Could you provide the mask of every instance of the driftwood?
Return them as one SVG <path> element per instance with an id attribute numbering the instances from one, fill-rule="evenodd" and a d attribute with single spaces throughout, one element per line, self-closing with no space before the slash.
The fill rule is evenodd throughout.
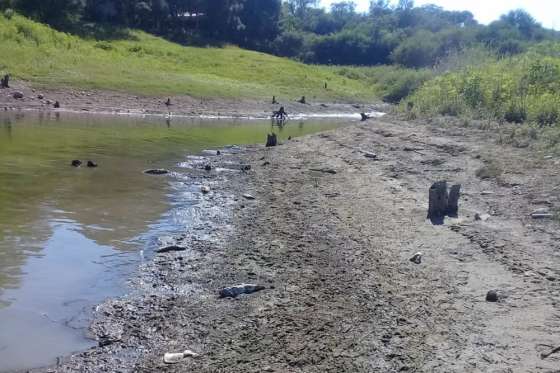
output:
<path id="1" fill-rule="evenodd" d="M 274 134 L 271 134 L 267 135 L 267 138 L 266 147 L 273 147 L 277 146 L 278 142 L 277 137 L 277 135 L 273 133 Z"/>
<path id="2" fill-rule="evenodd" d="M 9 75 L 7 74 L 2 78 L 0 80 L 0 88 L 10 88 L 9 85 Z"/>

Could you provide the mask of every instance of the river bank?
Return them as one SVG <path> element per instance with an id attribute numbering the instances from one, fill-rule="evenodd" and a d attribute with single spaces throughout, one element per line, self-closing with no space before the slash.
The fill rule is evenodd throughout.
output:
<path id="1" fill-rule="evenodd" d="M 151 97 L 99 90 L 57 89 L 36 89 L 21 81 L 11 82 L 11 89 L 0 89 L 0 110 L 9 111 L 31 110 L 35 111 L 84 113 L 115 115 L 156 116 L 171 116 L 180 117 L 269 118 L 272 112 L 283 106 L 292 117 L 310 116 L 315 117 L 327 117 L 350 115 L 354 115 L 358 117 L 360 112 L 374 113 L 387 111 L 390 106 L 382 103 L 369 103 L 327 102 L 317 101 L 312 97 L 306 97 L 306 103 L 297 102 L 303 96 L 296 94 L 292 97 L 276 97 L 277 103 L 272 105 L 272 96 L 257 100 L 248 100 L 216 98 L 196 98 L 189 96 Z M 59 107 L 54 106 L 58 101 Z M 166 105 L 168 98 L 170 105 Z"/>
<path id="2" fill-rule="evenodd" d="M 141 268 L 134 282 L 137 290 L 125 298 L 108 301 L 98 307 L 91 331 L 101 346 L 60 360 L 58 366 L 34 371 L 211 372 L 369 372 L 373 371 L 494 372 L 526 371 L 554 372 L 560 361 L 559 353 L 549 355 L 560 343 L 556 337 L 560 331 L 560 236 L 557 219 L 534 220 L 530 215 L 533 210 L 545 208 L 556 213 L 560 207 L 559 159 L 496 144 L 495 134 L 477 129 L 412 123 L 391 119 L 371 121 L 290 141 L 276 148 L 253 147 L 225 149 L 221 154 L 190 159 L 192 184 L 211 187 L 199 212 L 205 224 L 191 227 L 181 236 L 160 242 L 158 246 L 178 245 L 186 250 L 159 254 Z M 444 225 L 434 226 L 426 219 L 427 191 L 432 182 L 445 179 L 463 184 L 459 218 L 446 220 Z M 221 287 L 251 282 L 265 287 L 263 291 L 233 299 L 217 297 Z M 189 349 L 201 355 L 170 366 L 163 363 L 163 354 Z M 487 179 L 474 176 L 491 163 L 497 171 Z M 498 290 L 499 302 L 485 302 L 487 291 Z M 417 251 L 424 253 L 421 264 L 413 264 L 409 259 Z M 208 163 L 214 168 L 208 173 L 199 167 Z"/>

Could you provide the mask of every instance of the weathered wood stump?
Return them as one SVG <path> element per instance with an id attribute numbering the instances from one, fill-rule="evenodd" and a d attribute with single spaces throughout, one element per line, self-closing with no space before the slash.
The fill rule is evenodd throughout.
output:
<path id="1" fill-rule="evenodd" d="M 429 201 L 428 218 L 435 224 L 442 224 L 445 216 L 457 217 L 459 208 L 458 206 L 460 195 L 461 185 L 459 184 L 452 185 L 448 192 L 447 181 L 441 181 L 433 184 L 429 191 Z"/>
<path id="2" fill-rule="evenodd" d="M 441 181 L 433 184 L 429 190 L 429 205 L 428 218 L 434 220 L 443 219 L 447 213 L 448 207 L 448 195 L 447 182 Z"/>
<path id="3" fill-rule="evenodd" d="M 451 186 L 448 198 L 448 202 L 447 215 L 451 217 L 457 217 L 458 215 L 458 208 L 459 210 L 458 204 L 460 196 L 461 186 L 460 184 L 456 184 L 456 185 Z"/>
<path id="4" fill-rule="evenodd" d="M 9 75 L 7 74 L 1 79 L 0 80 L 0 88 L 10 88 L 9 85 Z"/>
<path id="5" fill-rule="evenodd" d="M 271 134 L 267 135 L 267 138 L 266 147 L 273 147 L 277 146 L 277 135 L 273 133 L 274 134 Z"/>

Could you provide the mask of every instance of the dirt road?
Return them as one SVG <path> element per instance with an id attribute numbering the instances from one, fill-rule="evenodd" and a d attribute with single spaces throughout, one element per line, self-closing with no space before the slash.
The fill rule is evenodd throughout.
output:
<path id="1" fill-rule="evenodd" d="M 193 162 L 192 183 L 211 186 L 199 214 L 213 224 L 196 226 L 175 240 L 188 251 L 160 254 L 140 271 L 137 294 L 101 305 L 92 329 L 104 346 L 66 359 L 52 371 L 198 372 L 560 372 L 560 352 L 545 356 L 560 344 L 560 232 L 558 219 L 533 220 L 529 213 L 539 208 L 560 209 L 560 159 L 529 155 L 530 150 L 497 146 L 492 133 L 465 128 L 412 124 L 390 119 L 353 124 L 335 131 L 294 140 L 275 148 L 252 147 Z M 447 219 L 444 225 L 433 226 L 426 218 L 428 190 L 432 182 L 445 179 L 463 184 L 459 219 Z M 218 299 L 218 288 L 248 282 L 264 285 L 266 290 L 232 299 Z M 201 355 L 170 366 L 163 363 L 163 353 L 189 349 Z M 196 163 L 211 162 L 215 168 L 238 169 L 237 165 L 252 165 L 249 171 L 198 172 Z M 491 158 L 496 172 L 484 181 L 474 175 Z M 501 301 L 494 303 L 485 301 L 487 291 L 497 289 Z M 408 261 L 419 250 L 423 253 L 421 265 Z M 254 201 L 241 195 L 252 194 Z"/>

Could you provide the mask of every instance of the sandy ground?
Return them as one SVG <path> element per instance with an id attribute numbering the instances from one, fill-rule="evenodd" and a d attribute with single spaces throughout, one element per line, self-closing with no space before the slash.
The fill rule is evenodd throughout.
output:
<path id="1" fill-rule="evenodd" d="M 173 116 L 215 116 L 268 118 L 274 110 L 278 110 L 280 106 L 284 106 L 287 112 L 292 115 L 299 114 L 332 114 L 386 111 L 389 106 L 381 103 L 365 104 L 321 102 L 308 97 L 306 105 L 296 102 L 301 96 L 288 100 L 278 98 L 279 104 L 271 104 L 272 97 L 267 97 L 260 100 L 246 100 L 217 98 L 207 99 L 201 99 L 188 96 L 154 97 L 140 96 L 119 92 L 112 92 L 97 90 L 58 89 L 46 90 L 36 89 L 21 81 L 10 82 L 10 89 L 0 89 L 0 110 L 9 111 L 20 110 L 65 111 L 81 113 L 147 115 L 165 115 L 171 112 Z M 22 93 L 23 98 L 14 98 L 14 93 Z M 57 109 L 53 106 L 57 102 L 61 106 Z M 171 106 L 166 105 L 167 99 L 170 99 Z"/>
<path id="2" fill-rule="evenodd" d="M 254 147 L 225 150 L 221 155 L 190 159 L 192 184 L 211 187 L 211 193 L 201 196 L 200 222 L 171 242 L 186 247 L 186 251 L 158 254 L 139 270 L 135 292 L 122 299 L 111 300 L 99 306 L 90 332 L 100 341 L 100 347 L 60 360 L 58 366 L 37 371 L 78 372 L 560 372 L 560 352 L 547 355 L 560 345 L 560 233 L 558 219 L 534 220 L 529 213 L 539 208 L 560 209 L 560 159 L 531 154 L 529 150 L 497 146 L 493 133 L 473 129 L 410 123 L 388 118 L 358 123 L 331 132 L 296 139 L 275 148 Z M 428 187 L 438 179 L 462 183 L 459 218 L 446 220 L 444 225 L 433 225 L 426 219 Z M 218 299 L 219 288 L 248 282 L 266 286 L 264 291 L 231 299 Z M 163 363 L 163 353 L 190 349 L 201 355 L 171 366 Z M 499 177 L 481 180 L 474 173 L 491 158 L 503 172 Z M 487 291 L 497 289 L 501 301 L 494 303 L 485 301 Z M 417 251 L 423 252 L 422 264 L 413 264 L 409 259 Z M 209 162 L 215 168 L 208 173 L 199 168 Z M 377 153 L 377 159 L 367 158 L 365 152 Z M 242 165 L 251 165 L 250 171 L 240 171 Z M 489 214 L 477 222 L 475 214 Z M 249 192 L 255 200 L 242 197 Z"/>

